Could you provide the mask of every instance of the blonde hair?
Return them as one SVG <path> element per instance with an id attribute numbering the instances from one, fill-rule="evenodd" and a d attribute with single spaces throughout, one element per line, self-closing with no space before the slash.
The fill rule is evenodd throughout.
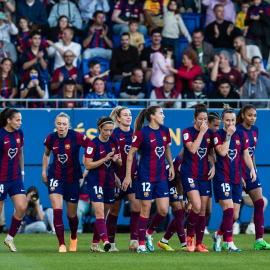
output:
<path id="1" fill-rule="evenodd" d="M 60 117 L 63 117 L 67 118 L 69 123 L 70 123 L 70 119 L 69 115 L 65 114 L 67 113 L 62 112 L 56 116 L 55 120 L 56 122 L 56 119 Z"/>
<path id="2" fill-rule="evenodd" d="M 112 118 L 114 121 L 114 128 L 118 127 L 119 125 L 119 120 L 118 122 L 117 117 L 120 117 L 121 115 L 121 111 L 129 108 L 126 107 L 118 106 L 117 107 L 116 106 L 112 112 L 111 111 L 110 118 Z"/>

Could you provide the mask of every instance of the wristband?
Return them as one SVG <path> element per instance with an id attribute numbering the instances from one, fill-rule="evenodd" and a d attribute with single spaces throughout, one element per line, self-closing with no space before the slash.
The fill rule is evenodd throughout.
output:
<path id="1" fill-rule="evenodd" d="M 21 171 L 21 175 L 25 175 L 25 172 L 23 171 Z"/>
<path id="2" fill-rule="evenodd" d="M 182 198 L 183 200 L 183 195 L 179 196 L 180 201 Z"/>

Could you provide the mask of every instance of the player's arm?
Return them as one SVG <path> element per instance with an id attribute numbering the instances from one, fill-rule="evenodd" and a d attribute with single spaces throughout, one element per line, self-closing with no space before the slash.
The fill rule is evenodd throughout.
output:
<path id="1" fill-rule="evenodd" d="M 227 131 L 226 137 L 224 142 L 221 144 L 215 146 L 215 149 L 220 156 L 225 157 L 229 149 L 231 138 L 233 134 L 236 130 L 235 126 L 230 126 Z M 214 138 L 214 144 L 218 143 L 218 138 L 216 138 L 218 137 Z M 215 141 L 216 139 L 217 141 Z"/>
<path id="2" fill-rule="evenodd" d="M 169 170 L 169 175 L 168 180 L 171 181 L 175 178 L 175 174 L 174 167 L 172 159 L 171 151 L 169 145 L 169 144 L 166 145 L 165 156 L 166 158 L 170 167 Z"/>
<path id="3" fill-rule="evenodd" d="M 253 156 L 253 165 L 256 172 L 257 172 L 257 170 L 255 160 L 255 153 Z"/>
<path id="4" fill-rule="evenodd" d="M 91 170 L 101 166 L 104 163 L 112 159 L 112 157 L 114 153 L 115 152 L 111 152 L 107 154 L 107 156 L 99 160 L 95 161 L 93 161 L 93 158 L 85 158 L 84 163 L 84 165 L 87 170 Z"/>
<path id="5" fill-rule="evenodd" d="M 51 151 L 50 149 L 46 147 L 45 150 L 43 157 L 42 166 L 42 180 L 47 187 L 48 184 L 47 169 L 49 164 Z"/>
<path id="6" fill-rule="evenodd" d="M 245 149 L 243 152 L 243 158 L 247 166 L 250 170 L 250 177 L 252 178 L 252 182 L 256 181 L 256 176 L 257 178 L 255 171 L 252 161 L 251 157 L 250 157 L 248 149 Z"/>
<path id="7" fill-rule="evenodd" d="M 19 152 L 19 165 L 21 169 L 22 172 L 24 172 L 24 158 L 23 151 L 23 147 L 24 146 L 20 147 Z M 22 173 L 22 179 L 24 182 L 24 173 Z"/>

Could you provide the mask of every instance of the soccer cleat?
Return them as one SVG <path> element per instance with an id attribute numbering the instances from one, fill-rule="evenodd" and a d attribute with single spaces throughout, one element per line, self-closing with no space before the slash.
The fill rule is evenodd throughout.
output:
<path id="1" fill-rule="evenodd" d="M 186 245 L 184 246 L 182 246 L 180 250 L 183 251 L 187 251 L 187 249 Z"/>
<path id="2" fill-rule="evenodd" d="M 186 240 L 187 244 L 186 247 L 189 252 L 194 252 L 195 248 L 194 239 L 194 237 L 190 238 L 192 237 L 187 237 L 187 242 Z"/>
<path id="3" fill-rule="evenodd" d="M 217 238 L 217 232 L 215 232 L 212 234 L 212 238 L 214 242 L 214 243 L 213 247 L 214 251 L 219 252 L 221 251 L 221 245 L 220 247 L 221 239 L 222 238 Z"/>
<path id="4" fill-rule="evenodd" d="M 245 231 L 245 234 L 254 235 L 255 235 L 255 224 L 254 223 L 250 223 L 247 227 Z"/>
<path id="5" fill-rule="evenodd" d="M 166 251 L 176 251 L 170 247 L 168 243 L 165 243 L 161 241 L 159 241 L 158 244 L 158 246 Z"/>
<path id="6" fill-rule="evenodd" d="M 62 253 L 68 252 L 67 251 L 66 246 L 65 245 L 61 245 L 59 248 L 59 252 Z"/>
<path id="7" fill-rule="evenodd" d="M 70 242 L 69 251 L 73 252 L 77 251 L 77 239 L 71 239 L 70 237 Z"/>
<path id="8" fill-rule="evenodd" d="M 103 244 L 105 253 L 106 252 L 109 252 L 111 248 L 111 243 L 110 245 L 109 241 L 105 241 Z"/>
<path id="9" fill-rule="evenodd" d="M 111 243 L 111 247 L 109 251 L 112 252 L 118 252 L 120 251 L 116 248 L 115 243 Z"/>
<path id="10" fill-rule="evenodd" d="M 90 247 L 90 252 L 101 252 L 101 253 L 106 251 L 102 250 L 98 244 L 92 244 Z"/>
<path id="11" fill-rule="evenodd" d="M 149 252 L 146 248 L 145 246 L 139 246 L 137 249 L 137 253 L 149 253 Z"/>
<path id="12" fill-rule="evenodd" d="M 233 246 L 232 247 L 228 247 L 227 251 L 230 252 L 241 252 L 242 250 L 237 248 L 233 243 Z"/>
<path id="13" fill-rule="evenodd" d="M 198 252 L 209 252 L 208 247 L 204 245 L 200 244 L 201 245 L 196 246 L 195 251 Z"/>
<path id="14" fill-rule="evenodd" d="M 9 246 L 9 250 L 12 252 L 18 252 L 18 251 L 14 244 L 13 240 L 9 240 L 5 239 L 4 242 L 4 243 L 8 248 Z"/>
<path id="15" fill-rule="evenodd" d="M 236 222 L 233 224 L 233 235 L 237 235 L 240 234 L 240 224 Z"/>
<path id="16" fill-rule="evenodd" d="M 138 247 L 139 246 L 137 241 L 135 241 L 131 243 L 129 249 L 131 251 L 137 251 Z"/>
<path id="17" fill-rule="evenodd" d="M 220 247 L 224 250 L 227 250 L 228 248 L 228 247 L 227 243 L 224 244 Z"/>
<path id="18" fill-rule="evenodd" d="M 204 233 L 204 235 L 209 235 L 210 233 L 207 228 L 205 228 Z"/>
<path id="19" fill-rule="evenodd" d="M 254 244 L 254 250 L 270 250 L 270 244 L 266 243 L 266 242 L 265 240 L 261 240 L 261 241 Z"/>
<path id="20" fill-rule="evenodd" d="M 148 235 L 147 237 L 146 235 L 145 241 L 146 243 L 145 244 L 147 249 L 151 252 L 155 251 L 154 250 L 154 246 L 152 240 L 154 239 L 150 236 L 152 235 Z"/>

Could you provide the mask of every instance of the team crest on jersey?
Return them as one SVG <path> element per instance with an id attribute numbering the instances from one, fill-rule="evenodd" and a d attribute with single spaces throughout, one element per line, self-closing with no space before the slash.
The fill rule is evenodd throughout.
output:
<path id="1" fill-rule="evenodd" d="M 257 142 L 257 138 L 255 137 L 254 136 L 254 141 Z"/>
<path id="2" fill-rule="evenodd" d="M 225 196 L 228 197 L 229 196 L 229 192 L 225 192 Z"/>
<path id="3" fill-rule="evenodd" d="M 18 151 L 18 148 L 10 148 L 8 151 L 8 156 L 11 158 L 9 159 L 13 159 L 16 155 Z"/>
<path id="4" fill-rule="evenodd" d="M 240 145 L 240 141 L 238 140 L 236 140 L 236 144 L 239 145 Z"/>
<path id="5" fill-rule="evenodd" d="M 60 155 L 62 154 L 58 154 L 58 156 L 57 154 L 58 160 L 62 165 L 65 164 L 68 159 L 68 155 L 66 154 Z"/>
<path id="6" fill-rule="evenodd" d="M 144 197 L 149 197 L 149 192 L 144 192 Z"/>
<path id="7" fill-rule="evenodd" d="M 98 194 L 97 197 L 97 199 L 102 199 L 102 195 L 100 194 Z"/>
<path id="8" fill-rule="evenodd" d="M 231 150 L 230 148 L 227 153 L 227 155 L 231 161 L 231 162 L 236 158 L 237 154 L 237 149 Z"/>
<path id="9" fill-rule="evenodd" d="M 167 141 L 167 140 L 166 136 L 163 136 L 163 141 Z"/>
<path id="10" fill-rule="evenodd" d="M 55 187 L 51 187 L 50 190 L 53 191 L 55 190 Z"/>
<path id="11" fill-rule="evenodd" d="M 65 147 L 65 149 L 70 149 L 70 144 L 66 144 Z"/>
<path id="12" fill-rule="evenodd" d="M 255 146 L 251 147 L 249 147 L 248 150 L 250 156 L 252 156 L 254 152 L 255 148 Z"/>
<path id="13" fill-rule="evenodd" d="M 162 157 L 165 151 L 165 147 L 163 146 L 161 147 L 156 147 L 155 150 L 156 155 L 160 158 L 159 159 Z"/>
<path id="14" fill-rule="evenodd" d="M 179 197 L 177 196 L 179 195 L 175 194 L 173 195 L 174 199 L 177 199 Z"/>
<path id="15" fill-rule="evenodd" d="M 115 198 L 119 198 L 120 194 L 119 196 L 119 193 L 115 193 Z"/>
<path id="16" fill-rule="evenodd" d="M 207 143 L 210 143 L 210 138 L 207 138 Z"/>
<path id="17" fill-rule="evenodd" d="M 129 152 L 131 147 L 130 145 L 125 145 L 124 150 L 124 152 L 128 155 Z"/>
<path id="18" fill-rule="evenodd" d="M 197 153 L 200 158 L 201 159 L 202 159 L 206 156 L 207 150 L 207 148 L 203 148 L 199 147 L 197 151 Z"/>
<path id="19" fill-rule="evenodd" d="M 192 182 L 190 185 L 191 188 L 194 188 L 195 186 L 194 182 L 193 184 Z"/>
<path id="20" fill-rule="evenodd" d="M 16 141 L 18 143 L 20 143 L 20 138 L 17 138 Z"/>

